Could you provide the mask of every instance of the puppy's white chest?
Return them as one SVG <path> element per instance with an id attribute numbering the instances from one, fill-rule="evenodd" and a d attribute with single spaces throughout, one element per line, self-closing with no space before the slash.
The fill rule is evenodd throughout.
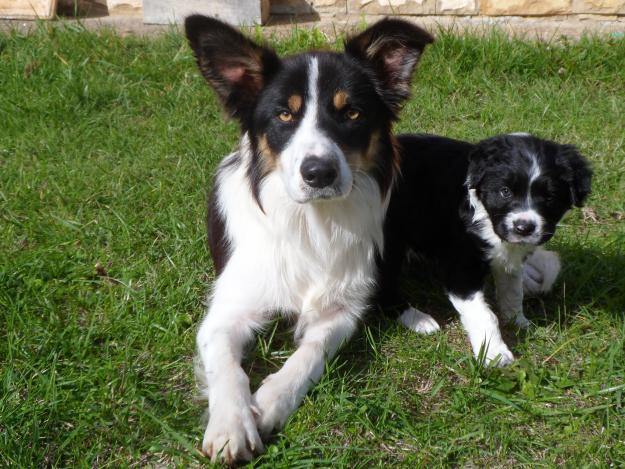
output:
<path id="1" fill-rule="evenodd" d="M 492 248 L 491 249 L 489 255 L 491 262 L 491 266 L 496 269 L 504 271 L 508 273 L 519 271 L 522 267 L 524 261 L 527 257 L 536 247 L 532 245 L 522 245 L 512 244 L 505 242 L 501 242 Z"/>

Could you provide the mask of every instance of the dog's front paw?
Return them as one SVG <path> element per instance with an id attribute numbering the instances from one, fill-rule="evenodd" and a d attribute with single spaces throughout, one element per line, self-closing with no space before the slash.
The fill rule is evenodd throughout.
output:
<path id="1" fill-rule="evenodd" d="M 429 334 L 440 330 L 440 326 L 433 317 L 412 307 L 408 307 L 401 315 L 398 320 L 405 327 L 418 333 Z"/>
<path id="2" fill-rule="evenodd" d="M 502 321 L 506 324 L 515 326 L 520 329 L 527 329 L 531 324 L 527 317 L 521 312 L 514 313 L 507 315 L 502 315 Z"/>
<path id="3" fill-rule="evenodd" d="M 537 249 L 533 254 L 529 256 L 523 265 L 523 288 L 525 293 L 529 295 L 535 295 L 544 294 L 550 291 L 553 287 L 561 268 L 561 263 L 558 254 L 552 251 L 548 251 L 543 249 Z"/>
<path id="4" fill-rule="evenodd" d="M 523 313 L 518 313 L 515 318 L 514 321 L 515 326 L 519 328 L 520 329 L 527 329 L 530 325 L 531 323 Z"/>
<path id="5" fill-rule="evenodd" d="M 273 374 L 266 377 L 261 386 L 256 392 L 252 398 L 254 405 L 257 410 L 256 417 L 257 426 L 262 438 L 267 439 L 273 432 L 281 429 L 297 404 L 293 401 L 297 398 L 291 393 L 285 392 L 278 375 Z"/>
<path id="6" fill-rule="evenodd" d="M 250 461 L 256 454 L 264 452 L 264 448 L 257 429 L 255 420 L 252 410 L 248 405 L 237 408 L 233 406 L 229 409 L 223 409 L 211 416 L 205 432 L 201 451 L 214 462 L 221 461 L 230 464 L 239 461 Z"/>
<path id="7" fill-rule="evenodd" d="M 514 357 L 512 353 L 508 348 L 505 343 L 501 342 L 499 343 L 491 344 L 489 345 L 485 355 L 484 362 L 486 366 L 494 367 L 502 367 L 508 365 L 514 361 Z"/>

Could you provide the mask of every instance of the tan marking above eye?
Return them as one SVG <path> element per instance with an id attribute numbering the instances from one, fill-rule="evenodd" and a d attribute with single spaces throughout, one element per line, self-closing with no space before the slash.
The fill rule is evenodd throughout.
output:
<path id="1" fill-rule="evenodd" d="M 348 94 L 344 91 L 340 90 L 335 93 L 335 94 L 333 98 L 333 103 L 335 108 L 340 111 L 341 110 L 347 105 L 348 101 Z"/>
<path id="2" fill-rule="evenodd" d="M 293 116 L 290 112 L 284 111 L 282 111 L 278 116 L 279 119 L 284 122 L 288 122 L 292 121 L 293 117 Z"/>
<path id="3" fill-rule="evenodd" d="M 290 96 L 287 102 L 289 108 L 292 113 L 295 114 L 299 112 L 301 108 L 302 104 L 302 97 L 299 95 L 293 95 L 291 96 Z"/>
<path id="4" fill-rule="evenodd" d="M 359 118 L 360 116 L 360 112 L 354 109 L 351 109 L 346 112 L 346 116 L 351 120 L 355 120 Z"/>

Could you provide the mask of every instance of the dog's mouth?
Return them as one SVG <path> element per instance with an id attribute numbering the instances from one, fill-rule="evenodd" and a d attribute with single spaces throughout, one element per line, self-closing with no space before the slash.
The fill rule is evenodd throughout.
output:
<path id="1" fill-rule="evenodd" d="M 353 184 L 346 189 L 337 186 L 327 187 L 320 189 L 313 188 L 305 186 L 302 191 L 302 197 L 295 200 L 297 202 L 302 204 L 316 202 L 328 202 L 338 200 L 342 200 L 348 197 L 351 192 Z"/>
<path id="2" fill-rule="evenodd" d="M 529 246 L 542 244 L 539 239 L 538 241 L 535 240 L 517 239 L 513 237 L 508 237 L 504 239 L 507 243 L 517 245 L 524 245 Z"/>
<path id="3" fill-rule="evenodd" d="M 510 244 L 522 246 L 538 246 L 548 241 L 552 236 L 542 233 L 535 233 L 529 236 L 520 236 L 513 233 L 507 233 L 501 237 L 504 241 Z"/>

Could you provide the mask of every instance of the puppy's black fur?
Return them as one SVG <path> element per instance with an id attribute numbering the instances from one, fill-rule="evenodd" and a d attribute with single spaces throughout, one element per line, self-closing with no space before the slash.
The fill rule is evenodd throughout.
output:
<path id="1" fill-rule="evenodd" d="M 522 248 L 540 245 L 552 238 L 557 223 L 569 208 L 582 205 L 590 190 L 591 172 L 585 160 L 572 145 L 563 145 L 524 134 L 513 134 L 493 137 L 475 144 L 432 135 L 403 135 L 398 138 L 401 150 L 401 176 L 394 188 L 386 218 L 384 260 L 380 261 L 379 300 L 383 305 L 407 306 L 397 292 L 398 278 L 409 249 L 437 263 L 445 287 L 449 294 L 466 299 L 483 288 L 490 266 L 494 241 Z M 540 233 L 534 232 L 524 243 L 524 237 L 510 233 L 505 222 L 506 216 L 524 209 L 522 205 L 535 211 L 543 220 Z M 474 222 L 475 208 L 470 201 L 469 190 L 473 190 L 488 214 L 497 239 L 487 236 L 482 222 Z"/>

